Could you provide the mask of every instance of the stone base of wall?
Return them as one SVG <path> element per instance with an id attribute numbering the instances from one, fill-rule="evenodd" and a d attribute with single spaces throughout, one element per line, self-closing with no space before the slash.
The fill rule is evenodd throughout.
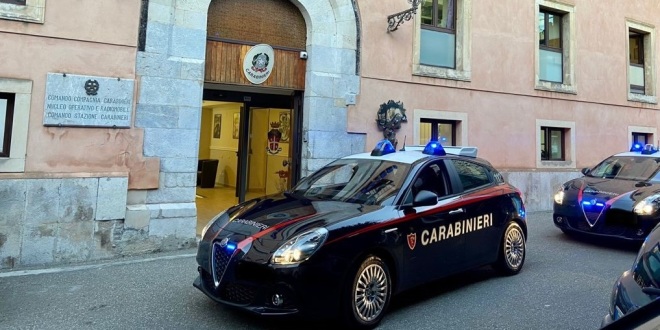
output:
<path id="1" fill-rule="evenodd" d="M 553 197 L 555 193 L 563 183 L 583 175 L 578 170 L 572 171 L 512 171 L 502 170 L 501 172 L 505 180 L 516 187 L 522 192 L 526 210 L 527 212 L 552 210 L 553 206 Z"/>
<path id="2" fill-rule="evenodd" d="M 196 209 L 194 203 L 167 204 L 128 204 L 128 177 L 86 177 L 82 178 L 31 179 L 0 179 L 0 269 L 20 267 L 81 262 L 138 254 L 196 247 Z"/>

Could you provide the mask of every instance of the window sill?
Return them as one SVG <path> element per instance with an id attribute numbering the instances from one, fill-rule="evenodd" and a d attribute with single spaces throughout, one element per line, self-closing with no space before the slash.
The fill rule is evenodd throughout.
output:
<path id="1" fill-rule="evenodd" d="M 542 81 L 537 81 L 535 88 L 537 90 L 555 92 L 561 93 L 572 94 L 577 95 L 577 90 L 576 86 L 572 85 Z"/>
<path id="2" fill-rule="evenodd" d="M 413 75 L 420 76 L 437 78 L 454 80 L 465 81 L 471 81 L 471 72 L 449 68 L 438 67 L 420 64 L 415 64 L 413 67 Z"/>
<path id="3" fill-rule="evenodd" d="M 568 161 L 558 161 L 542 160 L 536 164 L 538 168 L 550 169 L 554 168 L 555 169 L 563 169 L 572 168 L 570 169 L 576 168 L 575 162 L 567 160 Z"/>
<path id="4" fill-rule="evenodd" d="M 657 104 L 657 96 L 639 94 L 633 93 L 628 93 L 628 99 L 629 101 L 645 103 L 653 104 Z"/>
<path id="5" fill-rule="evenodd" d="M 25 158 L 8 158 L 2 157 L 4 158 L 0 158 L 0 173 L 11 173 L 24 172 L 25 166 Z"/>
<path id="6" fill-rule="evenodd" d="M 0 3 L 0 19 L 3 19 L 21 21 L 31 23 L 44 24 L 45 0 L 27 0 L 25 5 L 19 5 L 4 3 Z"/>

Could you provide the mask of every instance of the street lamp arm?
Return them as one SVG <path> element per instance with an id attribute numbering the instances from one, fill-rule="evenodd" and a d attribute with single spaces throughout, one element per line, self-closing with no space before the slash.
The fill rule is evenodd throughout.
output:
<path id="1" fill-rule="evenodd" d="M 388 33 L 397 30 L 399 25 L 401 25 L 405 21 L 412 19 L 413 15 L 415 15 L 418 7 L 422 0 L 408 0 L 409 3 L 411 3 L 411 8 L 388 16 Z"/>

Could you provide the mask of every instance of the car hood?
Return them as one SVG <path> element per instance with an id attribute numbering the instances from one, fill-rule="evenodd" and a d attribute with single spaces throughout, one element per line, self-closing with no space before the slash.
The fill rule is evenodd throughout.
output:
<path id="1" fill-rule="evenodd" d="M 660 185 L 637 181 L 628 180 L 608 179 L 589 177 L 586 176 L 569 181 L 565 185 L 573 200 L 579 203 L 602 203 L 614 208 L 632 210 L 633 206 L 639 201 L 651 195 L 660 193 Z"/>
<path id="2" fill-rule="evenodd" d="M 239 248 L 251 251 L 247 256 L 254 261 L 266 262 L 272 253 L 285 242 L 297 235 L 308 230 L 321 227 L 328 228 L 332 237 L 334 229 L 341 232 L 341 228 L 352 227 L 368 218 L 370 214 L 382 209 L 383 207 L 332 201 L 320 201 L 301 198 L 290 195 L 278 195 L 248 201 L 228 210 L 228 220 L 222 227 L 215 240 L 221 240 L 225 238 L 232 242 L 236 242 Z"/>

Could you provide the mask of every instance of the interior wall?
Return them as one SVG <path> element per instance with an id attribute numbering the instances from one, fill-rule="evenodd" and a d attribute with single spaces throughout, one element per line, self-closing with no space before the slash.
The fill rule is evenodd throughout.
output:
<path id="1" fill-rule="evenodd" d="M 200 128 L 200 159 L 215 159 L 219 160 L 216 176 L 216 186 L 236 187 L 238 139 L 238 125 L 241 103 L 224 103 L 207 107 L 202 112 L 202 120 Z M 219 138 L 214 137 L 215 115 L 219 115 L 220 130 Z"/>

